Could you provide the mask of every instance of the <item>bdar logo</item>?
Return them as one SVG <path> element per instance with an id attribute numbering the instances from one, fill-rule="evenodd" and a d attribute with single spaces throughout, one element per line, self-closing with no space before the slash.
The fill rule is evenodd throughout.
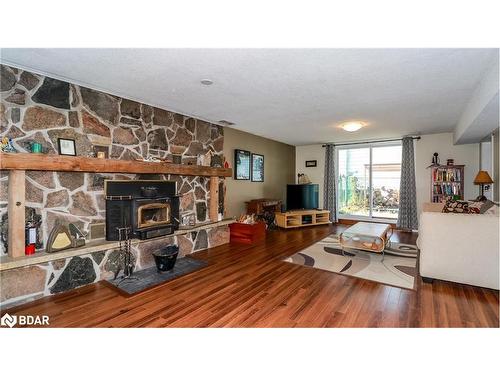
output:
<path id="1" fill-rule="evenodd" d="M 6 312 L 0 320 L 0 326 L 7 326 L 11 328 L 16 325 L 21 327 L 24 326 L 30 326 L 49 325 L 49 317 L 45 315 L 40 316 L 38 315 L 34 316 L 30 315 L 11 315 Z"/>
<path id="2" fill-rule="evenodd" d="M 17 323 L 17 316 L 11 316 L 11 315 L 7 313 L 5 314 L 4 314 L 0 320 L 0 324 L 3 326 L 7 326 L 11 328 Z"/>

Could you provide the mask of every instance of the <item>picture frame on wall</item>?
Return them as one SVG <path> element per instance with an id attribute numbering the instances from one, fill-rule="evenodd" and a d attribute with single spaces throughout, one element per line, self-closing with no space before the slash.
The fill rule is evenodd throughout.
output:
<path id="1" fill-rule="evenodd" d="M 76 156 L 76 147 L 75 140 L 73 139 L 58 138 L 57 142 L 58 144 L 58 150 L 60 155 L 71 156 Z"/>
<path id="2" fill-rule="evenodd" d="M 234 156 L 234 180 L 250 180 L 251 172 L 251 155 L 250 151 L 235 149 Z"/>
<path id="3" fill-rule="evenodd" d="M 306 161 L 305 162 L 305 167 L 317 167 L 317 160 L 308 160 Z"/>
<path id="4" fill-rule="evenodd" d="M 252 153 L 252 182 L 264 182 L 264 155 Z"/>

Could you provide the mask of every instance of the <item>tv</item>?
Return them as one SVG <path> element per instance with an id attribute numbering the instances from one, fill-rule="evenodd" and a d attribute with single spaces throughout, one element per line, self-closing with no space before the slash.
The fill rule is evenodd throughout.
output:
<path id="1" fill-rule="evenodd" d="M 319 184 L 288 184 L 287 187 L 286 205 L 287 210 L 310 209 L 317 209 L 319 206 Z"/>

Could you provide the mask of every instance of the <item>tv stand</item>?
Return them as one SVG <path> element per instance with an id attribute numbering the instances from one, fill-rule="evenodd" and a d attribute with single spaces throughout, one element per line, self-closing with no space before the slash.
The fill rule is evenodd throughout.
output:
<path id="1" fill-rule="evenodd" d="M 279 227 L 284 228 L 293 228 L 324 224 L 330 224 L 329 215 L 329 211 L 325 210 L 314 209 L 312 210 L 300 210 L 288 211 L 283 213 L 279 212 L 276 213 L 276 222 Z"/>

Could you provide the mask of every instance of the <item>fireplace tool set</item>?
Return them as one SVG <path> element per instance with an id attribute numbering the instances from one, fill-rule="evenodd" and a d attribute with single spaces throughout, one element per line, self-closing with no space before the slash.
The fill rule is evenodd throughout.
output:
<path id="1" fill-rule="evenodd" d="M 123 274 L 122 279 L 120 283 L 126 280 L 138 279 L 132 276 L 134 268 L 134 261 L 132 256 L 131 243 L 131 226 L 117 228 L 118 233 L 119 247 L 120 263 L 123 267 Z"/>

